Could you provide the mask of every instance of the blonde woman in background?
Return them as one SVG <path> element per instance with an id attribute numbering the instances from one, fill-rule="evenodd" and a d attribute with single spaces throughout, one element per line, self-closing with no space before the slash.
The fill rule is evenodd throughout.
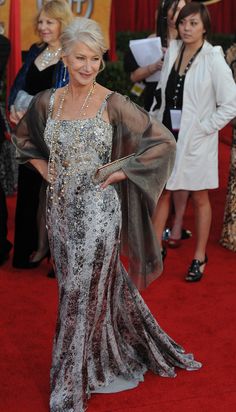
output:
<path id="1" fill-rule="evenodd" d="M 35 21 L 35 28 L 40 40 L 38 43 L 32 45 L 28 53 L 25 61 L 17 76 L 11 89 L 9 101 L 11 112 L 10 118 L 13 123 L 17 124 L 24 114 L 33 96 L 45 89 L 53 87 L 60 87 L 64 85 L 68 82 L 68 78 L 61 60 L 61 49 L 60 36 L 62 31 L 71 21 L 74 18 L 69 5 L 65 0 L 53 0 L 44 4 L 37 14 Z M 40 176 L 33 170 L 23 164 L 19 165 L 17 197 L 15 220 L 14 249 L 13 258 L 13 267 L 18 268 L 31 269 L 35 268 L 41 263 L 44 258 L 49 257 L 49 249 L 45 219 L 45 184 Z"/>

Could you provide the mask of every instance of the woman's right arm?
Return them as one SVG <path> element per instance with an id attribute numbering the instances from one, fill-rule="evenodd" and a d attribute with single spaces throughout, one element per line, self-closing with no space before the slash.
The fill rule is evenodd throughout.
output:
<path id="1" fill-rule="evenodd" d="M 168 129 L 158 121 L 157 121 L 144 110 L 133 102 L 127 97 L 114 92 L 108 100 L 108 114 L 111 123 L 115 125 L 113 153 L 113 160 L 131 153 L 135 153 L 122 168 L 125 175 L 119 176 L 121 181 L 126 177 L 139 189 L 152 205 L 153 209 L 172 171 L 174 164 L 176 145 L 174 137 Z"/>
<path id="2" fill-rule="evenodd" d="M 163 65 L 163 61 L 162 60 L 158 60 L 152 64 L 149 64 L 149 65 L 137 68 L 135 71 L 131 72 L 130 77 L 131 81 L 135 83 L 146 79 L 148 77 L 155 73 L 156 71 L 160 71 L 161 70 Z"/>
<path id="3" fill-rule="evenodd" d="M 29 162 L 33 164 L 33 160 L 40 160 L 40 162 L 33 165 L 39 166 L 42 173 L 46 176 L 45 171 L 45 162 L 47 163 L 49 155 L 49 150 L 44 139 L 44 130 L 45 130 L 48 113 L 49 102 L 52 90 L 48 90 L 39 93 L 36 97 L 34 97 L 26 113 L 17 126 L 12 136 L 12 141 L 16 148 L 16 157 L 18 162 L 22 164 Z"/>
<path id="4" fill-rule="evenodd" d="M 37 170 L 44 180 L 45 179 L 48 183 L 48 161 L 45 153 L 40 148 L 41 145 L 40 142 L 41 137 L 40 134 L 38 136 L 39 144 L 37 144 L 37 137 L 32 140 L 32 134 L 34 137 L 36 136 L 30 124 L 32 116 L 35 122 L 35 126 L 39 131 L 41 128 L 41 135 L 44 129 L 42 128 L 41 121 L 37 122 L 37 117 L 34 112 L 35 109 L 31 107 L 26 113 L 26 114 L 20 121 L 16 129 L 15 133 L 12 137 L 12 140 L 16 148 L 16 157 L 19 163 L 30 164 Z"/>
<path id="5" fill-rule="evenodd" d="M 202 131 L 207 134 L 210 134 L 220 130 L 230 121 L 235 117 L 236 113 L 236 86 L 230 69 L 224 58 L 223 53 L 219 52 L 214 54 L 211 59 L 212 68 L 212 76 L 211 80 L 214 88 L 216 108 L 210 116 L 203 119 L 200 124 Z"/>
<path id="6" fill-rule="evenodd" d="M 16 125 L 16 123 L 17 125 L 23 116 L 24 116 L 25 112 L 21 111 L 16 111 L 15 107 L 16 106 L 12 105 L 10 107 L 10 113 L 9 118 L 12 123 Z"/>
<path id="7" fill-rule="evenodd" d="M 129 49 L 124 58 L 124 69 L 126 72 L 130 74 L 130 78 L 133 83 L 138 82 L 144 80 L 152 74 L 154 74 L 157 70 L 161 70 L 163 62 L 161 61 L 156 61 L 155 63 L 142 67 L 140 67 L 137 63 L 131 50 L 130 51 Z"/>

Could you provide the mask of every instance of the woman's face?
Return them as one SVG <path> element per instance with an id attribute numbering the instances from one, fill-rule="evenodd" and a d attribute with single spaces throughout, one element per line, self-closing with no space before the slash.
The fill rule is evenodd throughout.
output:
<path id="1" fill-rule="evenodd" d="M 61 34 L 61 25 L 59 21 L 46 15 L 43 11 L 39 17 L 37 27 L 39 35 L 43 42 L 50 44 L 52 44 L 58 42 L 60 34 Z"/>
<path id="2" fill-rule="evenodd" d="M 182 20 L 180 22 L 178 28 L 179 33 L 180 37 L 186 45 L 187 44 L 191 44 L 198 43 L 202 41 L 203 41 L 205 30 L 200 14 L 201 13 L 196 13 L 198 14 L 193 14 L 186 17 Z"/>
<path id="3" fill-rule="evenodd" d="M 176 10 L 175 9 L 175 5 L 174 3 L 170 8 L 167 13 L 167 24 L 169 28 L 174 28 L 175 30 L 175 23 L 179 14 L 180 10 L 186 5 L 186 1 L 184 0 L 180 0 L 177 5 Z M 175 10 L 175 12 L 173 11 Z"/>
<path id="4" fill-rule="evenodd" d="M 70 81 L 82 85 L 88 85 L 92 83 L 96 77 L 99 71 L 101 65 L 102 57 L 101 55 L 97 53 L 82 42 L 76 42 L 68 55 L 63 57 L 63 61 L 68 68 Z"/>

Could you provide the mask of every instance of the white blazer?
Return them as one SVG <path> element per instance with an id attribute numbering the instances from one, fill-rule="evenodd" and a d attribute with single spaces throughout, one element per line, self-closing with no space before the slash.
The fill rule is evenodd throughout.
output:
<path id="1" fill-rule="evenodd" d="M 203 46 L 186 75 L 184 86 L 183 103 L 181 122 L 177 144 L 177 149 L 175 165 L 171 175 L 167 183 L 166 188 L 170 190 L 177 190 L 181 189 L 190 190 L 199 190 L 217 188 L 219 183 L 218 180 L 218 131 L 226 125 L 232 118 L 236 116 L 236 86 L 230 69 L 225 61 L 223 52 L 220 46 L 213 47 L 206 40 Z M 167 50 L 161 74 L 161 78 L 157 88 L 161 88 L 162 102 L 160 110 L 151 113 L 157 116 L 160 121 L 162 121 L 165 104 L 165 89 L 169 75 L 182 45 L 182 41 L 178 40 L 173 40 Z"/>

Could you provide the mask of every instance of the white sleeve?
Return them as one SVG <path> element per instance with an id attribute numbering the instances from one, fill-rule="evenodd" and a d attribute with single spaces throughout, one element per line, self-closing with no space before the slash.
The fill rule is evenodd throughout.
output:
<path id="1" fill-rule="evenodd" d="M 220 130 L 233 118 L 236 116 L 236 85 L 233 78 L 232 73 L 223 56 L 221 53 L 216 53 L 212 61 L 212 78 L 213 86 L 215 94 L 216 106 L 216 110 L 212 114 L 210 118 L 204 119 L 201 123 L 202 130 L 207 134 L 210 134 Z"/>

